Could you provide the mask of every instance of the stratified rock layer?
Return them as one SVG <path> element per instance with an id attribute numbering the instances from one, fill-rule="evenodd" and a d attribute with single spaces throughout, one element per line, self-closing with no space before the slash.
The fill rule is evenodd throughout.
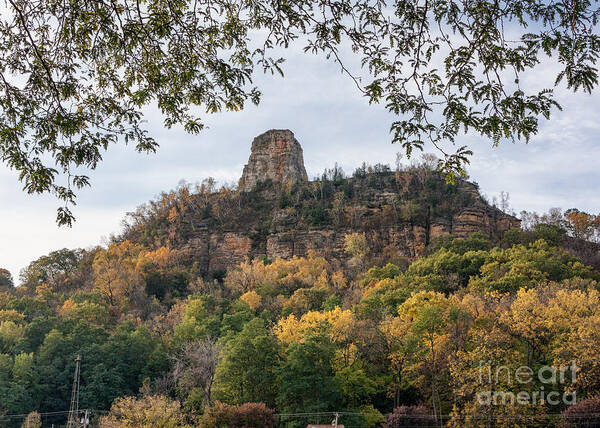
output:
<path id="1" fill-rule="evenodd" d="M 244 168 L 242 177 L 240 181 L 240 190 L 246 192 L 252 191 L 258 183 L 270 180 L 274 182 L 290 185 L 308 181 L 304 165 L 302 148 L 290 130 L 270 130 L 258 136 L 253 140 L 250 158 Z"/>

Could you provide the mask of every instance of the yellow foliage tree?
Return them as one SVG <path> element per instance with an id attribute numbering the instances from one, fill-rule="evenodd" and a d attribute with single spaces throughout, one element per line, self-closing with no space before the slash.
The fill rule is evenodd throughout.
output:
<path id="1" fill-rule="evenodd" d="M 105 305 L 90 301 L 74 302 L 73 299 L 67 299 L 59 309 L 58 311 L 61 316 L 71 318 L 82 319 L 92 324 L 101 325 L 107 323 L 110 317 L 109 311 Z"/>
<path id="2" fill-rule="evenodd" d="M 25 419 L 25 420 L 21 426 L 21 428 L 41 428 L 42 426 L 41 416 L 39 412 L 35 411 L 29 413 Z"/>
<path id="3" fill-rule="evenodd" d="M 358 268 L 363 268 L 370 250 L 365 233 L 353 233 L 345 235 L 344 240 L 344 245 L 345 251 L 352 255 L 351 262 Z"/>
<path id="4" fill-rule="evenodd" d="M 163 246 L 153 251 L 140 251 L 137 263 L 138 263 L 138 268 L 142 268 L 144 266 L 148 264 L 152 264 L 158 268 L 165 269 L 173 266 L 177 264 L 179 260 L 179 251 Z"/>
<path id="5" fill-rule="evenodd" d="M 127 306 L 134 298 L 143 294 L 144 290 L 144 281 L 138 269 L 137 261 L 139 254 L 142 250 L 141 246 L 132 244 L 129 240 L 121 243 L 112 244 L 105 250 L 98 251 L 93 263 L 94 286 L 102 295 L 111 306 Z"/>
<path id="6" fill-rule="evenodd" d="M 311 311 L 303 315 L 299 318 L 293 314 L 279 320 L 274 327 L 274 333 L 282 344 L 289 345 L 292 343 L 303 342 L 308 336 L 316 334 L 325 334 L 336 346 L 338 350 L 338 358 L 336 358 L 339 366 L 345 367 L 351 364 L 356 347 L 354 343 L 356 323 L 355 315 L 349 310 L 345 310 L 337 307 L 334 310 L 326 312 L 316 311 Z"/>
<path id="7" fill-rule="evenodd" d="M 130 397 L 125 397 L 117 399 L 112 406 L 109 414 L 100 418 L 99 424 L 101 428 L 136 428 L 140 427 L 151 428 L 187 428 L 188 426 L 185 421 L 183 412 L 179 403 L 159 395 L 141 397 L 140 398 Z"/>
<path id="8" fill-rule="evenodd" d="M 230 270 L 225 279 L 225 284 L 228 288 L 236 293 L 243 294 L 249 291 L 255 291 L 262 295 L 276 296 L 281 294 L 290 295 L 296 290 L 302 288 L 328 288 L 331 284 L 332 267 L 324 258 L 319 256 L 314 251 L 309 251 L 306 257 L 294 257 L 288 260 L 278 259 L 269 264 L 265 264 L 263 260 L 257 260 L 242 263 L 237 267 Z M 335 277 L 338 282 L 343 281 L 339 274 Z"/>
<path id="9" fill-rule="evenodd" d="M 0 310 L 0 322 L 4 321 L 8 321 L 19 322 L 24 320 L 25 316 L 21 313 L 17 311 L 14 309 L 2 309 L 4 310 Z"/>
<path id="10" fill-rule="evenodd" d="M 565 212 L 566 225 L 568 229 L 574 237 L 587 240 L 593 237 L 600 229 L 600 216 L 593 215 L 574 209 Z"/>
<path id="11" fill-rule="evenodd" d="M 262 298 L 258 293 L 252 290 L 245 293 L 239 298 L 246 303 L 247 303 L 250 308 L 254 311 L 258 310 L 261 306 Z"/>

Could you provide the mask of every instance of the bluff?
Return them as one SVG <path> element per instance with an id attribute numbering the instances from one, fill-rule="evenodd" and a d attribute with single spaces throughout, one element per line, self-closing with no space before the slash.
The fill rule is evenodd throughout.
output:
<path id="1" fill-rule="evenodd" d="M 361 166 L 349 177 L 338 168 L 326 170 L 320 178 L 311 181 L 307 179 L 301 146 L 290 130 L 271 130 L 255 138 L 248 163 L 245 167 L 237 189 L 223 188 L 217 192 L 206 183 L 195 189 L 184 187 L 163 195 L 161 199 L 143 207 L 131 215 L 122 237 L 152 247 L 166 245 L 178 249 L 187 262 L 196 264 L 203 274 L 215 274 L 248 259 L 260 257 L 271 259 L 305 256 L 311 249 L 344 267 L 351 256 L 344 251 L 344 238 L 349 233 L 365 233 L 372 260 L 377 263 L 397 262 L 401 259 L 413 260 L 423 255 L 427 246 L 438 237 L 451 234 L 459 238 L 481 231 L 497 243 L 506 231 L 519 226 L 519 220 L 491 206 L 481 197 L 476 184 L 463 180 L 454 185 L 448 184 L 431 166 L 424 163 L 403 167 L 393 172 L 387 165 Z"/>

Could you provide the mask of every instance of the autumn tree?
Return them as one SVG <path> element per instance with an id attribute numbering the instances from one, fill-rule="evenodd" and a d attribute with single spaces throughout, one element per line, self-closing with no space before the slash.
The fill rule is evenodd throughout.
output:
<path id="1" fill-rule="evenodd" d="M 195 268 L 176 251 L 161 243 L 151 247 L 118 239 L 106 248 L 82 252 L 79 261 L 65 270 L 48 259 L 30 271 L 35 294 L 23 288 L 0 293 L 0 413 L 24 415 L 36 408 L 48 424 L 63 422 L 64 403 L 69 401 L 76 355 L 82 355 L 80 408 L 113 409 L 102 421 L 103 426 L 272 426 L 305 427 L 306 419 L 288 417 L 284 414 L 345 411 L 339 422 L 349 426 L 372 427 L 387 421 L 388 426 L 416 426 L 424 420 L 435 426 L 512 428 L 516 426 L 551 425 L 561 418 L 578 423 L 577 408 L 588 420 L 600 390 L 600 273 L 559 246 L 574 239 L 537 239 L 554 235 L 559 226 L 540 223 L 494 248 L 485 235 L 477 234 L 464 238 L 444 237 L 432 243 L 427 255 L 405 266 L 383 264 L 358 273 L 358 279 L 349 281 L 334 265 L 315 253 L 286 260 L 251 260 L 228 272 L 223 283 L 199 279 L 189 295 L 159 302 L 144 295 L 148 272 L 168 275 L 172 270 Z M 526 374 L 528 366 L 534 373 L 539 367 L 568 368 L 564 380 L 542 380 L 533 374 L 527 383 L 515 382 L 517 369 Z M 541 401 L 539 393 L 576 393 L 577 400 L 587 404 L 564 413 L 566 402 Z M 522 404 L 502 394 L 520 393 L 538 394 L 538 401 Z M 115 287 L 111 305 L 108 284 Z M 274 405 L 281 416 L 274 420 Z"/>
<path id="2" fill-rule="evenodd" d="M 493 393 L 512 393 L 513 389 L 529 391 L 535 387 L 531 384 L 514 386 L 510 371 L 527 364 L 518 350 L 519 343 L 512 338 L 491 314 L 485 312 L 468 334 L 467 339 L 470 346 L 457 351 L 450 362 L 451 381 L 453 385 L 454 401 L 449 426 L 454 427 L 470 426 L 483 428 L 491 425 L 508 428 L 522 422 L 511 417 L 517 414 L 523 415 L 523 420 L 538 415 L 540 420 L 544 420 L 543 409 L 529 405 L 519 405 L 509 400 L 494 399 Z"/>
<path id="3" fill-rule="evenodd" d="M 110 321 L 110 311 L 107 302 L 97 293 L 82 293 L 78 295 L 76 294 L 66 300 L 58 310 L 59 315 L 66 319 L 81 319 L 91 324 L 100 325 L 107 325 Z"/>
<path id="4" fill-rule="evenodd" d="M 23 428 L 41 428 L 42 426 L 41 416 L 39 412 L 35 411 L 34 411 L 30 413 L 29 413 L 25 419 L 25 420 L 21 426 Z"/>
<path id="5" fill-rule="evenodd" d="M 293 257 L 287 260 L 279 258 L 271 263 L 266 263 L 260 259 L 256 259 L 251 262 L 244 262 L 228 271 L 224 281 L 227 288 L 236 295 L 240 295 L 253 291 L 262 296 L 291 295 L 297 290 L 303 288 L 311 288 L 315 286 L 321 288 L 328 287 L 334 281 L 339 284 L 343 279 L 338 275 L 333 279 L 334 274 L 331 264 L 323 257 L 313 251 L 309 251 L 306 257 Z"/>
<path id="6" fill-rule="evenodd" d="M 369 245 L 366 237 L 364 233 L 352 233 L 344 236 L 344 250 L 352 256 L 351 262 L 360 269 L 363 268 L 366 262 L 366 259 L 370 251 Z"/>
<path id="7" fill-rule="evenodd" d="M 383 428 L 423 427 L 436 426 L 436 419 L 430 410 L 423 406 L 401 406 L 394 408 L 393 412 L 387 417 L 386 421 L 382 424 Z"/>
<path id="8" fill-rule="evenodd" d="M 583 212 L 576 209 L 570 209 L 565 212 L 566 226 L 569 232 L 576 238 L 587 240 L 598 239 L 600 230 L 600 217 Z"/>
<path id="9" fill-rule="evenodd" d="M 561 428 L 591 428 L 599 425 L 600 419 L 600 397 L 593 397 L 579 402 L 571 406 L 561 414 L 561 421 L 558 427 Z"/>
<path id="10" fill-rule="evenodd" d="M 600 351 L 600 294 L 595 288 L 572 289 L 565 283 L 554 287 L 548 290 L 538 290 L 538 297 L 546 293 L 547 297 L 538 304 L 541 308 L 534 304 L 537 312 L 543 314 L 538 323 L 547 323 L 537 328 L 549 344 L 553 359 L 553 363 L 556 367 L 569 366 L 575 361 L 578 367 L 577 379 L 575 383 L 565 385 L 578 392 L 578 398 L 585 397 L 590 398 L 600 393 L 600 361 L 590 356 Z"/>
<path id="11" fill-rule="evenodd" d="M 257 311 L 260 307 L 261 306 L 262 298 L 256 291 L 252 290 L 245 293 L 239 298 L 246 303 L 253 311 Z"/>
<path id="12" fill-rule="evenodd" d="M 539 214 L 535 212 L 521 211 L 521 225 L 524 230 L 540 232 L 540 226 L 553 226 L 567 231 L 569 235 L 575 238 L 596 242 L 600 237 L 600 216 L 587 213 L 576 208 L 569 209 L 563 212 L 560 208 L 551 208 L 547 213 Z"/>
<path id="13" fill-rule="evenodd" d="M 269 408 L 263 403 L 246 403 L 235 406 L 217 401 L 212 407 L 207 408 L 200 421 L 199 428 L 225 428 L 234 427 L 257 428 L 273 428 L 277 427 L 277 420 L 273 410 Z"/>
<path id="14" fill-rule="evenodd" d="M 352 359 L 354 348 L 354 336 L 356 332 L 357 324 L 356 319 L 351 310 L 343 310 L 338 306 L 329 311 L 310 311 L 298 318 L 293 314 L 279 320 L 273 329 L 280 342 L 287 346 L 293 343 L 303 342 L 312 336 L 324 334 L 330 342 L 336 346 L 336 359 L 341 367 L 347 367 L 353 363 Z"/>
<path id="15" fill-rule="evenodd" d="M 186 343 L 182 347 L 178 354 L 174 357 L 173 368 L 171 374 L 173 380 L 179 390 L 186 395 L 196 388 L 202 390 L 202 396 L 203 404 L 208 405 L 212 405 L 212 391 L 215 375 L 221 352 L 221 346 L 213 339 L 207 336 L 207 338 Z"/>
<path id="16" fill-rule="evenodd" d="M 125 397 L 117 399 L 111 407 L 109 414 L 100 418 L 99 425 L 102 428 L 134 428 L 142 426 L 152 428 L 186 428 L 190 426 L 186 422 L 179 403 L 162 396 L 148 396 L 137 399 L 134 397 Z"/>
<path id="17" fill-rule="evenodd" d="M 413 376 L 417 375 L 417 380 L 422 390 L 428 390 L 431 405 L 435 419 L 439 423 L 444 412 L 443 405 L 445 377 L 447 372 L 447 355 L 450 341 L 449 326 L 452 320 L 457 314 L 457 309 L 453 301 L 438 293 L 430 292 L 421 292 L 414 294 L 401 305 L 398 310 L 398 320 L 400 325 L 409 323 L 408 335 L 412 335 L 417 338 L 411 369 Z"/>
<path id="18" fill-rule="evenodd" d="M 414 364 L 415 352 L 417 351 L 419 343 L 418 339 L 414 334 L 409 334 L 410 324 L 401 321 L 398 317 L 384 321 L 381 326 L 381 330 L 386 340 L 387 350 L 386 356 L 389 361 L 389 367 L 392 374 L 393 383 L 390 386 L 394 408 L 401 406 L 401 396 L 403 389 L 407 389 L 410 384 L 411 379 L 407 375 L 412 364 Z"/>
<path id="19" fill-rule="evenodd" d="M 181 297 L 186 293 L 188 286 L 189 276 L 183 267 L 180 262 L 180 252 L 170 248 L 163 246 L 153 251 L 141 251 L 138 256 L 137 265 L 137 269 L 143 277 L 146 291 L 150 296 L 154 296 L 163 301 L 168 300 L 168 298 Z"/>
<path id="20" fill-rule="evenodd" d="M 98 252 L 93 262 L 94 286 L 104 297 L 108 303 L 112 306 L 128 305 L 142 299 L 144 294 L 144 282 L 137 265 L 137 257 L 142 248 L 128 241 L 120 243 L 111 244 L 108 249 Z"/>
<path id="21" fill-rule="evenodd" d="M 14 284 L 12 276 L 10 272 L 6 269 L 0 268 L 0 290 L 9 290 L 13 288 Z"/>

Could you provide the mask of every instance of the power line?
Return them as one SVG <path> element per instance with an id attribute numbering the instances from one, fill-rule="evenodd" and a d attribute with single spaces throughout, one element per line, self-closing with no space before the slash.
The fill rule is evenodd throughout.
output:
<path id="1" fill-rule="evenodd" d="M 23 419 L 27 417 L 30 413 L 25 413 L 21 414 L 3 414 L 5 415 L 0 414 L 0 421 L 4 420 L 13 419 Z M 41 417 L 55 416 L 64 415 L 69 415 L 70 411 L 65 410 L 63 411 L 42 412 L 38 412 Z M 102 414 L 106 414 L 110 412 L 107 410 L 102 410 L 91 409 L 85 410 L 91 414 L 95 413 Z"/>

